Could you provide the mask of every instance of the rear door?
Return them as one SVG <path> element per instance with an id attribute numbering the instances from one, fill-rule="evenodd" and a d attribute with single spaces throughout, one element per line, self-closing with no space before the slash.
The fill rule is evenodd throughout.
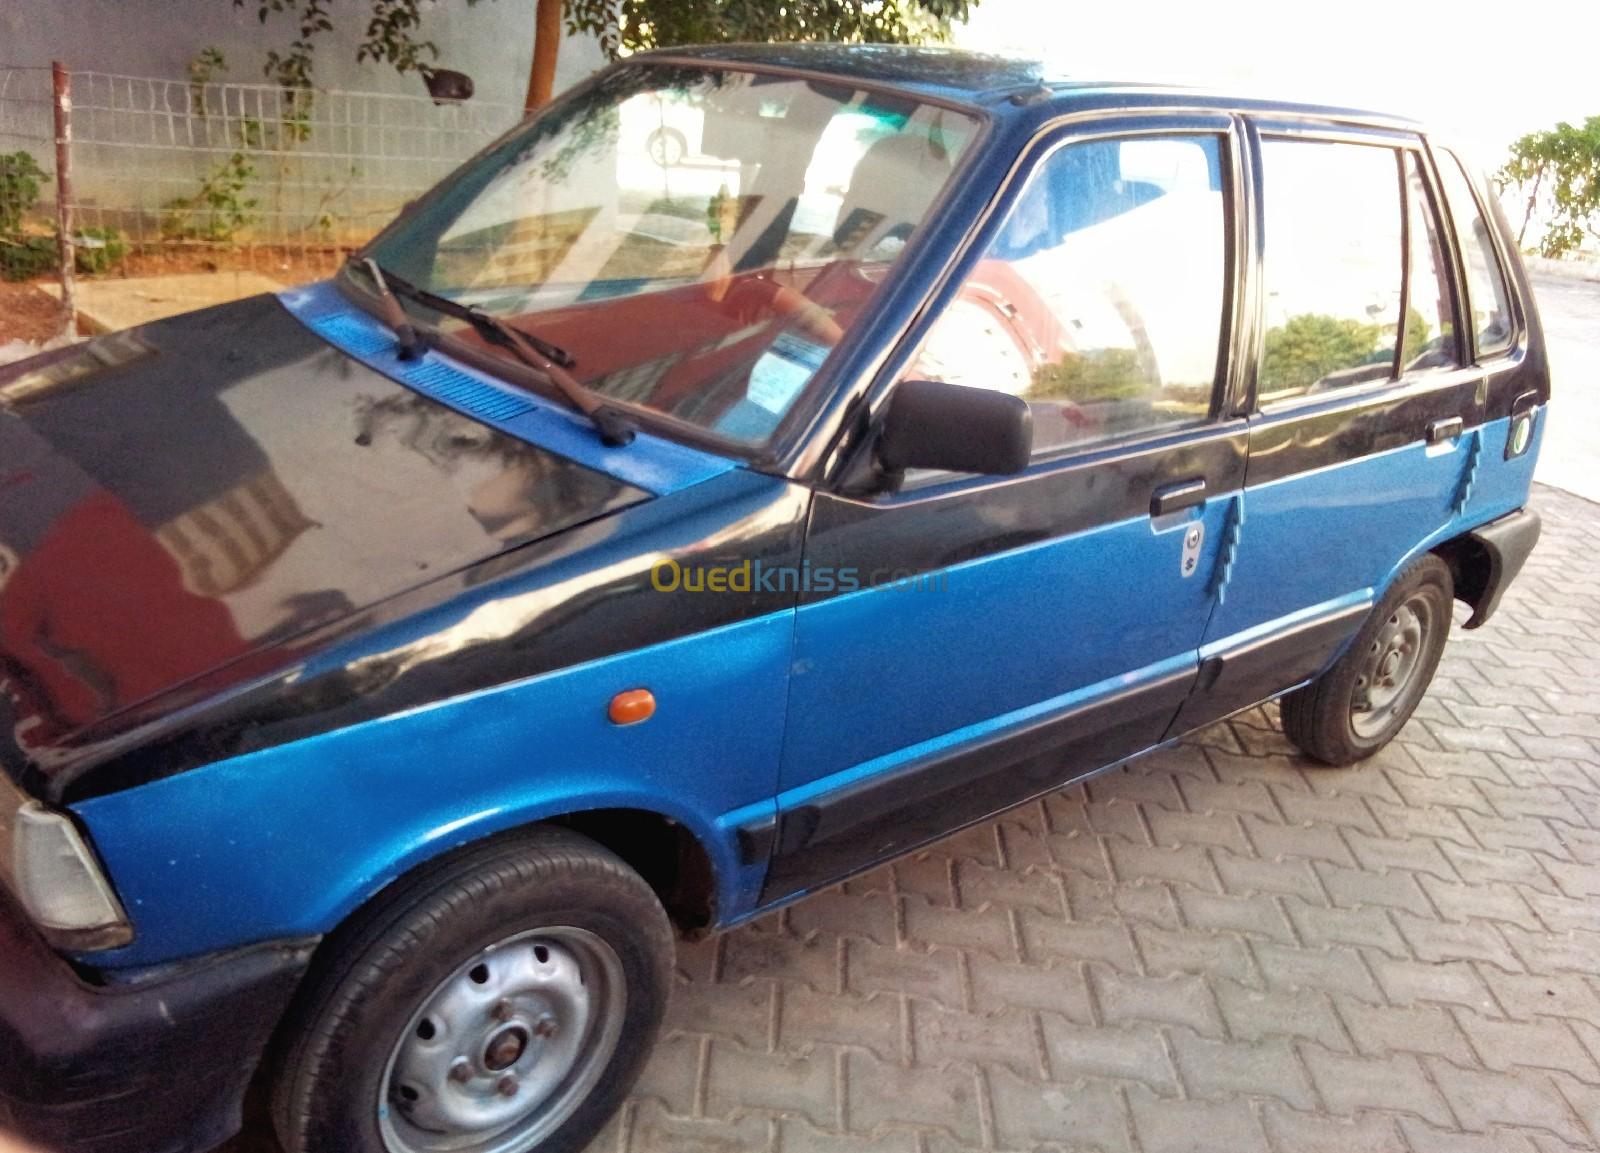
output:
<path id="1" fill-rule="evenodd" d="M 1446 532 L 1470 499 L 1481 450 L 1485 381 L 1463 347 L 1457 281 L 1449 231 L 1442 225 L 1435 173 L 1419 139 L 1403 133 L 1340 131 L 1267 121 L 1253 126 L 1251 157 L 1260 223 L 1254 301 L 1262 332 L 1249 421 L 1249 462 L 1235 547 L 1203 645 L 1201 678 L 1179 721 L 1183 729 L 1226 715 L 1318 673 L 1349 639 L 1403 561 Z"/>
<path id="2" fill-rule="evenodd" d="M 1193 683 L 1227 509 L 1243 478 L 1246 421 L 1221 415 L 1225 365 L 1238 314 L 1231 280 L 1242 254 L 1234 218 L 1237 151 L 1227 116 L 1119 119 L 1045 137 L 944 295 L 931 323 L 910 337 L 899 378 L 934 378 L 1022 395 L 1034 410 L 1034 464 L 1017 477 L 912 476 L 898 494 L 873 496 L 818 493 L 808 534 L 809 587 L 801 597 L 781 783 L 779 840 L 763 897 L 771 900 L 823 884 L 1160 741 Z"/>

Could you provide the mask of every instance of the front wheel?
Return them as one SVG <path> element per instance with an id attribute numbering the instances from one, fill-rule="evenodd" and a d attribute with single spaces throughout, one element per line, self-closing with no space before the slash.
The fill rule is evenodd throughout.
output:
<path id="1" fill-rule="evenodd" d="M 1446 563 L 1429 553 L 1406 567 L 1374 610 L 1348 650 L 1316 680 L 1282 698 L 1280 712 L 1285 736 L 1311 758 L 1341 767 L 1370 756 L 1389 743 L 1410 718 L 1435 674 L 1450 628 L 1454 584 Z"/>
<path id="2" fill-rule="evenodd" d="M 565 830 L 541 829 L 466 853 L 399 886 L 346 933 L 309 999 L 277 1080 L 273 1111 L 283 1146 L 292 1153 L 563 1153 L 582 1149 L 622 1102 L 654 1044 L 670 983 L 673 943 L 665 912 L 642 878 L 607 849 Z"/>

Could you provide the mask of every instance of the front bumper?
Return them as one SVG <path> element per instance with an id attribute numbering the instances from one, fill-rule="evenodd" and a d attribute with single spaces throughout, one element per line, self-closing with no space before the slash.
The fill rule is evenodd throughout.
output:
<path id="1" fill-rule="evenodd" d="M 214 1147 L 239 1130 L 243 1095 L 270 1038 L 307 966 L 315 941 L 277 943 L 171 966 L 103 986 L 87 984 L 45 944 L 8 895 L 0 891 L 0 1129 L 8 1128 L 58 1153 L 192 1153 Z"/>

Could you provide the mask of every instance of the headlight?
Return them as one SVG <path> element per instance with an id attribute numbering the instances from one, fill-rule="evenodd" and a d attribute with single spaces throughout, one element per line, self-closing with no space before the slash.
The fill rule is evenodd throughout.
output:
<path id="1" fill-rule="evenodd" d="M 133 937 L 123 911 L 84 839 L 69 817 L 23 797 L 6 782 L 0 779 L 0 874 L 24 908 L 52 944 L 69 949 L 100 949 L 125 944 Z"/>

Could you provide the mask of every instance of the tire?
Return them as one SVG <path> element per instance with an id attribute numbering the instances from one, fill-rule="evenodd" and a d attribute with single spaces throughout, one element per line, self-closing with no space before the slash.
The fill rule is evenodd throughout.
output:
<path id="1" fill-rule="evenodd" d="M 394 886 L 336 936 L 291 1019 L 273 1089 L 273 1120 L 286 1153 L 432 1153 L 447 1146 L 462 1153 L 577 1153 L 621 1105 L 654 1045 L 670 988 L 674 937 L 660 902 L 641 877 L 610 851 L 568 830 L 539 827 L 461 853 Z"/>
<path id="2" fill-rule="evenodd" d="M 1448 566 L 1437 556 L 1428 553 L 1408 564 L 1375 608 L 1345 653 L 1316 680 L 1284 696 L 1279 704 L 1284 736 L 1311 758 L 1332 766 L 1344 766 L 1369 757 L 1388 744 L 1407 722 L 1431 682 L 1449 634 L 1454 586 Z"/>

